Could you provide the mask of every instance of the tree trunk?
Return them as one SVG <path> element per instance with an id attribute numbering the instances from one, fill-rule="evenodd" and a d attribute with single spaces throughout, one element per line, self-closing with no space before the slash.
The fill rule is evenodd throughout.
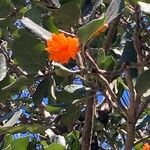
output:
<path id="1" fill-rule="evenodd" d="M 135 124 L 134 124 L 130 122 L 129 122 L 127 126 L 127 135 L 125 145 L 125 150 L 132 150 L 134 144 L 135 136 Z"/>
<path id="2" fill-rule="evenodd" d="M 82 135 L 82 137 L 81 150 L 90 150 L 91 148 L 91 142 L 92 138 L 93 126 L 94 117 L 95 107 L 95 98 L 93 97 L 91 97 L 87 102 L 85 116 L 84 127 Z"/>

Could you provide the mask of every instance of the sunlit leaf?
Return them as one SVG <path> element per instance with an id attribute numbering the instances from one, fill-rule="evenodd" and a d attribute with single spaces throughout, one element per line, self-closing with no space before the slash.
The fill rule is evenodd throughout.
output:
<path id="1" fill-rule="evenodd" d="M 6 134 L 4 137 L 4 144 L 2 150 L 12 150 L 11 143 L 13 140 L 13 138 L 11 134 Z"/>
<path id="2" fill-rule="evenodd" d="M 13 150 L 27 150 L 27 149 L 29 142 L 29 136 L 23 138 L 19 138 L 15 140 L 11 143 L 12 149 Z"/>
<path id="3" fill-rule="evenodd" d="M 78 33 L 77 34 L 79 38 L 81 43 L 85 43 L 89 40 L 94 36 L 95 36 L 95 35 L 100 27 L 104 24 L 106 20 L 106 16 L 103 15 L 101 18 L 97 19 L 95 19 L 91 21 L 85 25 L 81 27 L 78 29 Z"/>
<path id="4" fill-rule="evenodd" d="M 114 56 L 109 55 L 111 56 L 106 56 L 104 50 L 102 49 L 101 48 L 98 52 L 97 63 L 99 67 L 103 69 L 107 70 L 111 71 L 109 70 L 114 70 L 114 68 L 117 64 L 117 61 L 112 57 Z"/>
<path id="5" fill-rule="evenodd" d="M 51 33 L 45 29 L 34 22 L 28 18 L 26 17 L 22 17 L 21 21 L 25 27 L 35 35 L 40 38 L 44 40 L 52 39 L 51 38 Z"/>
<path id="6" fill-rule="evenodd" d="M 4 55 L 0 53 L 0 81 L 4 79 L 7 73 L 7 69 L 5 56 Z"/>
<path id="7" fill-rule="evenodd" d="M 74 70 L 76 71 L 72 70 L 71 70 L 58 63 L 53 63 L 53 64 L 55 67 L 54 73 L 57 73 L 55 74 L 61 77 L 66 77 L 73 74 L 80 72 L 79 70 Z"/>
<path id="8" fill-rule="evenodd" d="M 52 33 L 58 34 L 59 32 L 58 28 L 56 27 L 53 21 L 55 19 L 53 18 L 54 17 L 44 16 L 42 20 L 42 23 L 43 27 Z"/>
<path id="9" fill-rule="evenodd" d="M 46 126 L 45 126 L 37 124 L 33 124 L 31 125 L 22 125 L 14 126 L 13 128 L 11 127 L 1 127 L 0 129 L 0 133 L 3 134 L 8 134 L 17 133 L 29 131 L 29 132 L 42 133 L 48 128 L 50 127 Z"/>
<path id="10" fill-rule="evenodd" d="M 16 111 L 10 120 L 7 120 L 9 121 L 2 126 L 4 127 L 10 127 L 16 124 L 20 117 L 22 113 L 21 109 L 20 111 L 19 109 L 18 111 Z"/>
<path id="11" fill-rule="evenodd" d="M 48 146 L 46 146 L 45 145 L 44 150 L 66 150 L 66 148 L 65 147 L 61 145 L 56 143 L 53 143 Z"/>
<path id="12" fill-rule="evenodd" d="M 20 76 L 18 79 L 9 85 L 2 88 L 1 90 L 3 91 L 16 92 L 22 89 L 27 86 L 32 84 L 33 83 L 33 79 L 31 78 L 29 78 L 25 76 Z"/>
<path id="13" fill-rule="evenodd" d="M 74 150 L 80 150 L 80 146 L 79 137 L 79 133 L 80 135 L 79 131 L 75 131 L 77 130 L 73 131 L 67 135 L 68 147 L 69 149 Z"/>
<path id="14" fill-rule="evenodd" d="M 107 22 L 109 23 L 115 18 L 123 11 L 124 7 L 124 0 L 112 0 L 107 10 L 106 14 L 107 18 Z"/>
<path id="15" fill-rule="evenodd" d="M 143 118 L 138 120 L 137 123 L 136 130 L 142 130 L 145 126 L 146 128 L 146 124 L 147 126 L 149 121 L 150 123 L 150 115 L 145 115 Z"/>
<path id="16" fill-rule="evenodd" d="M 57 113 L 63 108 L 56 106 L 49 105 L 44 109 L 47 111 L 51 113 Z"/>
<path id="17" fill-rule="evenodd" d="M 140 6 L 141 12 L 142 10 L 145 14 L 146 13 L 150 15 L 150 3 L 146 3 L 144 2 L 138 1 L 138 3 Z"/>

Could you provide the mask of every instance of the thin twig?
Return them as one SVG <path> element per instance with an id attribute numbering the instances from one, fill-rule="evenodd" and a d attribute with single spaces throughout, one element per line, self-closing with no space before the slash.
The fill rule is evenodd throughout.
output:
<path id="1" fill-rule="evenodd" d="M 99 74 L 102 74 L 106 72 L 105 70 L 100 69 L 96 63 L 87 51 L 85 53 L 87 58 L 88 58 L 95 68 Z"/>
<path id="2" fill-rule="evenodd" d="M 83 60 L 79 51 L 77 54 L 77 60 L 76 61 L 78 66 L 80 70 L 83 70 L 85 68 L 84 65 Z"/>
<path id="3" fill-rule="evenodd" d="M 112 91 L 108 81 L 107 80 L 103 75 L 106 71 L 105 70 L 101 70 L 90 55 L 89 54 L 87 51 L 86 53 L 85 53 L 87 57 L 91 62 L 95 68 L 98 73 L 99 73 L 98 76 L 101 81 L 104 85 L 108 91 L 109 95 L 110 94 L 113 101 L 117 101 L 117 97 L 113 91 Z"/>
<path id="4" fill-rule="evenodd" d="M 60 32 L 65 34 L 66 35 L 71 37 L 75 37 L 75 34 L 70 33 L 63 30 L 59 29 Z"/>

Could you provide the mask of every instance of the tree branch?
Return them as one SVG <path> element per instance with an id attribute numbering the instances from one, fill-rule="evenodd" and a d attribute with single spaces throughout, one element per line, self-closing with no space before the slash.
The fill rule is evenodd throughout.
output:
<path id="1" fill-rule="evenodd" d="M 95 97 L 91 97 L 87 102 L 86 109 L 85 118 L 83 131 L 82 136 L 81 150 L 90 150 L 91 148 L 91 142 L 92 138 L 93 126 L 94 119 L 95 109 Z"/>
<path id="2" fill-rule="evenodd" d="M 142 63 L 143 62 L 142 51 L 141 46 L 140 31 L 141 30 L 140 23 L 140 9 L 138 5 L 136 5 L 135 8 L 135 18 L 136 24 L 134 33 L 133 38 L 134 45 L 137 55 L 137 61 L 138 63 Z M 140 73 L 144 72 L 144 66 L 140 66 L 138 69 L 139 74 L 142 74 Z"/>
<path id="3" fill-rule="evenodd" d="M 107 53 L 109 50 L 109 48 L 112 42 L 114 36 L 115 36 L 117 28 L 117 26 L 119 22 L 121 15 L 120 15 L 116 17 L 110 25 L 109 29 L 108 30 L 107 36 L 104 42 L 102 47 L 106 50 Z"/>
<path id="4" fill-rule="evenodd" d="M 136 101 L 136 93 L 134 89 L 133 82 L 130 74 L 129 71 L 126 71 L 126 79 L 129 90 L 130 95 L 129 99 L 130 103 L 128 110 L 127 121 L 127 137 L 125 143 L 125 149 L 128 150 L 132 150 L 133 144 L 134 144 L 135 136 L 135 132 L 136 116 L 136 112 L 137 108 Z"/>
<path id="5" fill-rule="evenodd" d="M 92 64 L 95 68 L 97 73 L 98 73 L 97 75 L 101 81 L 104 86 L 105 86 L 107 91 L 108 91 L 108 93 L 110 96 L 112 101 L 113 107 L 115 107 L 116 109 L 117 105 L 119 109 L 124 111 L 125 115 L 126 114 L 126 110 L 125 110 L 121 107 L 120 106 L 119 101 L 118 103 L 118 99 L 117 97 L 111 88 L 109 83 L 108 80 L 103 76 L 105 75 L 107 75 L 110 74 L 108 75 L 112 74 L 113 76 L 114 72 L 109 72 L 108 72 L 104 70 L 100 69 L 96 63 L 87 51 L 85 53 L 87 58 L 89 59 Z M 122 67 L 120 71 L 119 69 L 119 73 L 122 69 Z M 116 73 L 118 74 L 118 72 L 115 72 Z"/>

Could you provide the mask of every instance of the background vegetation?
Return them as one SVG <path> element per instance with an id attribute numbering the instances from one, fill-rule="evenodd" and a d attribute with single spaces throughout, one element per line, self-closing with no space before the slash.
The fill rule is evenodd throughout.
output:
<path id="1" fill-rule="evenodd" d="M 149 143 L 150 137 L 149 123 L 150 121 L 150 110 L 149 106 L 150 98 L 150 39 L 149 35 L 150 31 L 150 6 L 149 1 L 127 0 L 33 0 L 0 0 L 0 117 L 0 149 L 5 150 L 25 150 L 29 149 L 60 150 L 90 150 L 107 149 L 118 150 L 122 149 L 129 150 L 133 148 L 137 150 L 141 150 L 144 143 Z M 70 60 L 69 63 L 64 65 L 48 60 L 48 56 L 45 50 L 47 40 L 51 37 L 51 33 L 63 33 L 67 36 L 78 37 L 80 42 L 80 51 L 77 55 L 76 60 Z"/>

